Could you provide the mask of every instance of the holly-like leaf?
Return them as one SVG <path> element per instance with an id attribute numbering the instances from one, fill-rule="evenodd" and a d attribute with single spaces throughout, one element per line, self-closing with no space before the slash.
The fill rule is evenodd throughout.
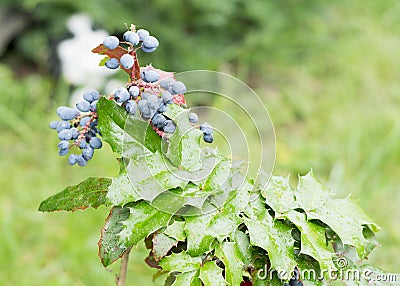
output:
<path id="1" fill-rule="evenodd" d="M 122 231 L 118 234 L 120 241 L 126 245 L 136 245 L 139 241 L 143 239 L 152 233 L 163 227 L 167 226 L 168 222 L 172 215 L 161 211 L 155 208 L 151 205 L 145 201 L 141 201 L 134 204 L 130 209 L 130 214 L 128 219 L 122 222 L 123 227 Z"/>
<path id="2" fill-rule="evenodd" d="M 220 258 L 220 260 L 224 263 L 225 267 L 225 278 L 229 285 L 239 285 L 243 280 L 243 268 L 245 265 L 244 258 L 241 252 L 239 245 L 234 241 L 230 242 L 223 242 L 216 250 L 216 256 Z"/>
<path id="3" fill-rule="evenodd" d="M 182 272 L 180 273 L 190 272 L 196 270 L 201 267 L 200 266 L 202 261 L 201 257 L 197 256 L 195 257 L 191 256 L 185 252 L 184 251 L 180 253 L 172 253 L 171 255 L 167 256 L 160 260 L 159 264 L 162 268 L 163 269 L 172 272 Z"/>
<path id="4" fill-rule="evenodd" d="M 249 219 L 245 218 L 244 221 L 248 229 L 250 237 L 250 241 L 252 245 L 260 247 L 267 251 L 271 264 L 271 268 L 279 271 L 283 271 L 290 274 L 292 272 L 297 263 L 295 259 L 293 245 L 294 241 L 291 235 L 291 228 L 279 221 L 273 221 L 273 218 L 265 211 L 257 217 L 253 217 Z"/>
<path id="5" fill-rule="evenodd" d="M 340 238 L 344 244 L 348 244 L 354 246 L 357 250 L 358 254 L 360 258 L 365 258 L 369 251 L 369 241 L 364 237 L 363 233 L 364 225 L 369 226 L 376 233 L 380 228 L 363 212 L 359 206 L 350 200 L 350 198 L 345 199 L 331 199 L 321 206 L 316 208 L 307 214 L 308 219 L 317 219 L 328 225 Z"/>
<path id="6" fill-rule="evenodd" d="M 201 282 L 199 278 L 198 277 L 198 271 L 192 270 L 194 271 L 186 272 L 185 272 L 176 276 L 176 278 L 172 286 L 201 286 Z"/>
<path id="7" fill-rule="evenodd" d="M 107 267 L 123 255 L 127 249 L 126 245 L 121 244 L 118 235 L 121 231 L 123 227 L 122 222 L 126 220 L 129 216 L 130 212 L 128 207 L 113 207 L 110 212 L 105 224 L 101 231 L 101 235 L 100 239 L 98 243 L 99 251 L 99 256 L 103 265 Z"/>
<path id="8" fill-rule="evenodd" d="M 135 158 L 139 156 L 145 156 L 155 152 L 161 148 L 161 139 L 152 129 L 151 125 L 147 122 L 135 117 L 129 117 L 124 109 L 114 102 L 103 97 L 102 97 L 97 104 L 97 110 L 99 118 L 99 128 L 101 131 L 103 140 L 109 143 L 113 151 L 121 155 L 126 158 Z"/>
<path id="9" fill-rule="evenodd" d="M 224 278 L 222 274 L 223 269 L 222 269 L 216 265 L 215 261 L 207 261 L 200 269 L 200 278 L 205 286 L 226 286 L 226 283 Z"/>
<path id="10" fill-rule="evenodd" d="M 185 222 L 183 221 L 174 221 L 173 224 L 172 224 L 168 226 L 167 227 L 163 233 L 174 239 L 178 241 L 183 241 L 186 239 L 186 235 L 184 230 Z"/>
<path id="11" fill-rule="evenodd" d="M 107 202 L 112 205 L 117 206 L 121 206 L 129 202 L 135 202 L 142 199 L 133 187 L 127 174 L 120 174 L 119 176 L 112 179 L 112 182 L 108 188 L 108 192 L 106 196 Z"/>
<path id="12" fill-rule="evenodd" d="M 158 261 L 164 257 L 172 247 L 176 246 L 178 242 L 174 239 L 168 236 L 163 233 L 156 233 L 153 237 L 152 241 L 153 243 L 153 249 L 152 249 L 155 260 Z"/>
<path id="13" fill-rule="evenodd" d="M 324 186 L 317 180 L 312 172 L 309 172 L 307 175 L 299 177 L 299 183 L 295 194 L 296 200 L 299 206 L 307 213 L 323 205 L 331 198 L 333 194 L 332 194 L 330 189 Z"/>
<path id="14" fill-rule="evenodd" d="M 265 199 L 266 203 L 276 212 L 278 216 L 281 214 L 286 213 L 298 207 L 298 203 L 295 200 L 295 195 L 293 190 L 290 185 L 289 180 L 289 176 L 285 177 L 279 176 L 272 176 L 269 181 L 267 186 L 261 193 Z"/>
<path id="15" fill-rule="evenodd" d="M 74 211 L 80 209 L 85 209 L 89 207 L 97 208 L 101 205 L 105 204 L 108 188 L 111 184 L 112 180 L 108 178 L 95 178 L 91 177 L 84 181 L 79 184 L 74 186 L 70 186 L 66 188 L 62 191 L 48 198 L 41 203 L 38 210 L 44 212 L 61 211 L 59 210 Z"/>
<path id="16" fill-rule="evenodd" d="M 334 256 L 333 252 L 327 249 L 327 245 L 325 235 L 325 228 L 312 222 L 307 221 L 305 214 L 294 211 L 289 212 L 286 217 L 293 223 L 297 226 L 301 233 L 301 249 L 300 253 L 308 255 L 319 261 L 320 267 L 323 271 L 335 271 L 336 268 L 332 260 Z"/>

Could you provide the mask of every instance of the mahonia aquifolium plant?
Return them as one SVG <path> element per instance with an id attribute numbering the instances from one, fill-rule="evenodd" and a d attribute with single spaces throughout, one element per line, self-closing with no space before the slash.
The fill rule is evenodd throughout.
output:
<path id="1" fill-rule="evenodd" d="M 70 153 L 67 163 L 83 166 L 93 157 L 94 150 L 102 147 L 104 141 L 120 156 L 120 174 L 113 178 L 89 178 L 75 186 L 71 186 L 42 202 L 38 210 L 47 212 L 63 210 L 71 211 L 104 205 L 110 208 L 98 245 L 100 261 L 106 267 L 122 257 L 127 259 L 132 247 L 143 241 L 150 252 L 145 262 L 158 270 L 154 277 L 166 276 L 165 285 L 243 285 L 330 285 L 332 280 L 342 279 L 349 285 L 380 285 L 378 281 L 370 282 L 374 275 L 382 271 L 366 264 L 367 255 L 378 245 L 374 235 L 380 228 L 348 197 L 344 199 L 337 198 L 310 173 L 299 178 L 298 186 L 292 189 L 288 177 L 272 176 L 266 187 L 241 173 L 241 164 L 215 151 L 207 152 L 201 146 L 201 138 L 208 143 L 213 143 L 213 128 L 207 122 L 197 126 L 199 116 L 187 109 L 184 94 L 186 90 L 185 84 L 175 79 L 173 74 L 149 66 L 141 68 L 137 58 L 139 50 L 148 53 L 155 51 L 159 45 L 159 41 L 146 30 L 131 26 L 121 40 L 114 36 L 107 37 L 93 52 L 105 56 L 100 65 L 110 69 L 120 68 L 129 75 L 129 83 L 118 88 L 110 95 L 101 95 L 95 90 L 83 93 L 83 100 L 77 103 L 76 108 L 58 107 L 57 113 L 61 120 L 51 122 L 50 127 L 58 132 L 60 156 Z M 341 275 L 348 270 L 361 273 L 361 279 L 352 279 Z M 194 175 L 207 170 L 206 175 L 199 178 Z M 125 279 L 117 279 L 118 285 L 123 285 Z M 367 269 L 370 276 L 362 276 Z M 208 158 L 214 163 L 210 168 Z"/>

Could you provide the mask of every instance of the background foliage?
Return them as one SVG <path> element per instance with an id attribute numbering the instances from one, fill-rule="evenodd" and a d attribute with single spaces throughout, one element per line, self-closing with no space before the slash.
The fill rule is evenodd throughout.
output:
<path id="1" fill-rule="evenodd" d="M 4 264 L 0 273 L 0 284 L 41 285 L 78 285 L 113 284 L 113 275 L 103 269 L 96 255 L 96 242 L 107 211 L 101 208 L 83 216 L 81 212 L 46 215 L 35 211 L 41 200 L 67 185 L 77 183 L 89 176 L 108 176 L 117 174 L 118 167 L 110 150 L 104 149 L 98 152 L 87 168 L 72 168 L 56 155 L 56 138 L 48 128 L 48 121 L 55 119 L 54 107 L 67 102 L 71 87 L 61 76 L 55 49 L 61 39 L 70 37 L 65 26 L 66 20 L 72 13 L 85 12 L 92 17 L 97 28 L 107 28 L 110 33 L 121 33 L 125 28 L 122 24 L 134 22 L 151 30 L 160 40 L 161 45 L 155 54 L 143 59 L 142 64 L 151 61 L 156 67 L 176 71 L 192 69 L 211 69 L 230 72 L 254 87 L 269 109 L 277 134 L 277 158 L 275 174 L 285 175 L 290 172 L 296 181 L 296 174 L 304 174 L 312 167 L 316 175 L 331 186 L 341 196 L 351 192 L 378 225 L 384 227 L 377 237 L 383 246 L 371 254 L 370 262 L 392 272 L 400 270 L 400 231 L 397 226 L 400 218 L 397 209 L 400 202 L 400 193 L 397 188 L 400 182 L 399 150 L 400 128 L 398 117 L 400 104 L 400 57 L 398 53 L 400 46 L 399 3 L 395 1 L 324 1 L 202 0 L 169 1 L 158 0 L 141 3 L 137 1 L 18 1 L 2 1 L 0 8 L 2 24 L 0 78 L 2 93 L 0 100 L 0 139 L 2 150 L 0 165 L 0 223 L 3 229 L 0 255 Z M 131 258 L 129 282 L 140 285 L 149 284 L 151 273 L 143 262 L 145 254 L 141 247 Z M 11 30 L 11 19 L 18 19 L 21 29 Z M 11 31 L 8 38 L 3 31 Z"/>

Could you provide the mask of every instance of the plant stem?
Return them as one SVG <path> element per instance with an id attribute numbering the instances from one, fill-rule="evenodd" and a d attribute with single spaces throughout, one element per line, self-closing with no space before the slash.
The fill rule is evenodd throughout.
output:
<path id="1" fill-rule="evenodd" d="M 128 263 L 130 251 L 131 251 L 131 246 L 130 249 L 129 247 L 123 255 L 120 267 L 120 272 L 116 279 L 117 286 L 125 286 L 126 282 L 127 270 Z"/>

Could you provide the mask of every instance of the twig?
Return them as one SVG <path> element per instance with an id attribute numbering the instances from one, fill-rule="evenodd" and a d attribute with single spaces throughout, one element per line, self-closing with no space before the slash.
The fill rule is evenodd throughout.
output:
<path id="1" fill-rule="evenodd" d="M 120 267 L 120 271 L 119 275 L 116 278 L 116 282 L 117 286 L 125 286 L 126 282 L 127 270 L 128 263 L 130 251 L 131 251 L 131 246 L 130 249 L 129 247 L 123 255 Z"/>

